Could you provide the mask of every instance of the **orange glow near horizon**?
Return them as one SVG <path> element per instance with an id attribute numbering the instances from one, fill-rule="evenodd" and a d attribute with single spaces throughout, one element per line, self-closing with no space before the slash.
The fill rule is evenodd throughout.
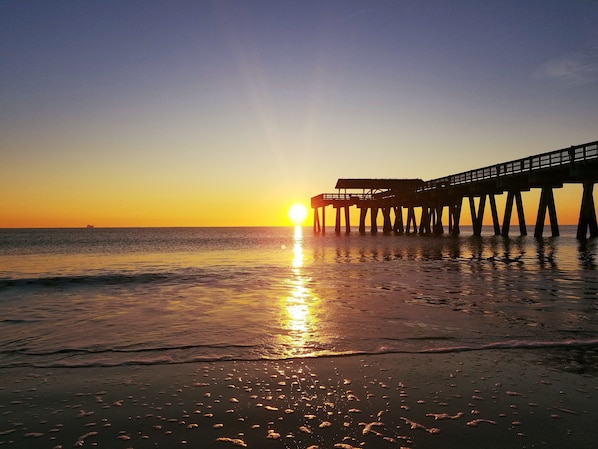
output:
<path id="1" fill-rule="evenodd" d="M 228 227 L 305 225 L 313 212 L 297 200 L 289 208 L 288 197 L 282 191 L 260 197 L 234 195 L 230 191 L 217 198 L 200 197 L 193 191 L 170 197 L 162 192 L 109 192 L 106 196 L 94 191 L 86 195 L 75 192 L 64 193 L 53 187 L 39 189 L 34 195 L 33 190 L 15 191 L 3 198 L 3 213 L 0 219 L 0 228 L 39 228 L 84 227 L 89 224 L 98 227 Z M 577 225 L 582 196 L 582 186 L 575 184 L 554 190 L 558 221 L 560 225 Z M 526 224 L 535 225 L 540 193 L 539 188 L 522 194 Z M 471 217 L 468 199 L 464 198 L 462 206 L 461 225 L 471 225 Z M 500 224 L 503 220 L 506 195 L 497 195 L 496 200 Z M 351 207 L 351 225 L 355 228 L 359 222 L 359 209 Z M 489 225 L 493 222 L 488 202 L 484 215 L 484 224 Z M 328 227 L 334 226 L 334 213 L 328 208 L 326 219 Z M 517 216 L 514 210 L 510 224 L 517 224 Z M 303 194 L 306 198 L 321 192 L 309 191 Z M 443 216 L 443 223 L 448 223 L 447 210 Z M 421 211 L 416 208 L 418 223 Z M 382 225 L 382 213 L 377 218 Z M 291 197 L 301 198 L 294 192 Z"/>

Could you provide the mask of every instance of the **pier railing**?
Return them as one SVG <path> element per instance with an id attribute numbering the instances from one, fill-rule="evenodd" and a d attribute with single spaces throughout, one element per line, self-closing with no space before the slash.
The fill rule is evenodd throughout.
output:
<path id="1" fill-rule="evenodd" d="M 312 197 L 312 202 L 319 202 L 319 203 L 327 201 L 355 201 L 370 200 L 374 199 L 374 195 L 369 193 L 368 194 L 346 193 L 325 193 Z"/>
<path id="2" fill-rule="evenodd" d="M 383 192 L 367 193 L 325 193 L 312 197 L 311 201 L 313 205 L 329 202 L 333 203 L 344 202 L 349 202 L 354 204 L 363 201 L 383 200 L 389 198 L 394 198 L 395 194 L 391 191 L 381 191 Z"/>
<path id="3" fill-rule="evenodd" d="M 466 184 L 520 174 L 533 171 L 546 169 L 573 164 L 579 162 L 583 162 L 598 158 L 598 141 L 528 157 L 516 160 L 485 167 L 427 181 L 420 187 L 416 189 L 416 192 L 428 191 L 446 187 Z"/>

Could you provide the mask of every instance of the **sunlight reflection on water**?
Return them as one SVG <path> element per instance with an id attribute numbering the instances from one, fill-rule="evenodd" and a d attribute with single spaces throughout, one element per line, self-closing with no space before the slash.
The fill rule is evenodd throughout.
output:
<path id="1" fill-rule="evenodd" d="M 308 280 L 302 270 L 304 264 L 303 241 L 302 227 L 298 226 L 294 230 L 293 243 L 292 276 L 288 281 L 290 291 L 284 298 L 282 306 L 284 310 L 282 328 L 288 331 L 280 335 L 280 343 L 287 348 L 288 356 L 310 355 L 311 351 L 309 343 L 318 328 L 318 320 L 315 313 L 319 299 L 308 286 Z"/>

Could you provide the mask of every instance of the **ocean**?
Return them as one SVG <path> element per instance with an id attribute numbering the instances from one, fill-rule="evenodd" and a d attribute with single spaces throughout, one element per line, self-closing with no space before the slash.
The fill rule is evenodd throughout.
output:
<path id="1" fill-rule="evenodd" d="M 356 354 L 460 352 L 470 350 L 552 347 L 594 347 L 598 345 L 598 241 L 576 241 L 574 227 L 563 226 L 560 237 L 537 239 L 532 236 L 494 237 L 488 229 L 476 238 L 466 226 L 459 237 L 363 235 L 314 235 L 309 228 L 276 227 L 251 228 L 0 229 L 0 367 L 102 367 L 132 365 L 157 365 L 203 361 L 284 359 Z"/>

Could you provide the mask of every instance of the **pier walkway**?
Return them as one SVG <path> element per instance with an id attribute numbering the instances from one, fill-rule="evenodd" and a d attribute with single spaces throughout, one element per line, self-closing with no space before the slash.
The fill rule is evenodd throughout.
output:
<path id="1" fill-rule="evenodd" d="M 412 233 L 439 235 L 444 233 L 443 212 L 447 209 L 448 231 L 455 236 L 460 233 L 459 225 L 463 200 L 468 197 L 474 235 L 480 235 L 487 201 L 490 207 L 495 235 L 509 236 L 512 212 L 515 205 L 521 235 L 527 235 L 523 204 L 521 193 L 533 189 L 541 189 L 534 236 L 542 238 L 545 219 L 548 212 L 552 236 L 559 236 L 559 228 L 553 190 L 567 184 L 582 184 L 583 188 L 577 232 L 577 238 L 598 237 L 598 227 L 592 188 L 598 180 L 598 141 L 588 143 L 485 167 L 427 181 L 419 179 L 339 179 L 336 185 L 337 193 L 324 193 L 311 198 L 311 206 L 314 210 L 314 233 L 325 233 L 325 215 L 327 206 L 331 206 L 336 210 L 335 233 L 341 234 L 343 214 L 346 233 L 351 232 L 350 207 L 355 206 L 360 210 L 359 233 L 365 233 L 368 212 L 370 216 L 370 233 L 378 233 L 378 214 L 383 213 L 383 233 L 407 234 Z M 501 225 L 496 204 L 496 196 L 506 193 L 507 197 Z M 418 224 L 416 218 L 416 208 L 420 210 Z M 403 209 L 408 210 L 405 221 Z"/>

